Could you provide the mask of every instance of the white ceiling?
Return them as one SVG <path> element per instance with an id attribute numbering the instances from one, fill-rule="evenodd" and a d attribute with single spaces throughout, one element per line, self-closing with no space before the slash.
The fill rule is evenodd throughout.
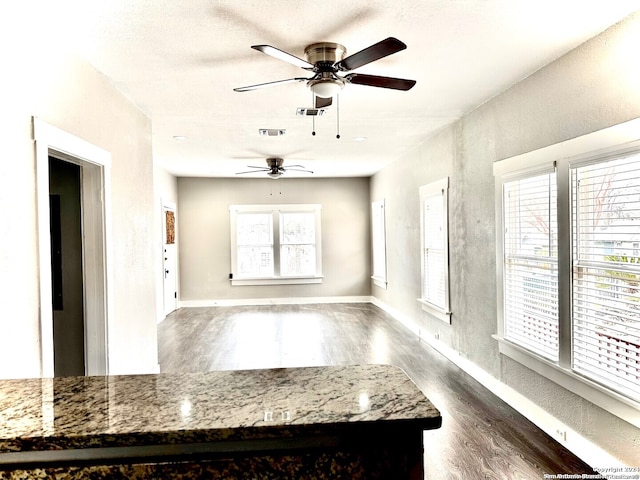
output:
<path id="1" fill-rule="evenodd" d="M 369 176 L 440 129 L 639 8 L 640 0 L 350 0 L 270 0 L 134 0 L 86 1 L 53 1 L 61 29 L 76 49 L 152 119 L 154 159 L 176 176 L 234 176 L 248 165 L 265 165 L 265 157 L 280 156 L 288 163 L 301 163 L 320 176 Z M 307 44 L 324 41 L 342 43 L 349 55 L 392 35 L 407 43 L 408 49 L 362 67 L 359 72 L 418 80 L 415 88 L 406 92 L 348 84 L 340 95 L 339 130 L 341 138 L 336 140 L 337 118 L 335 107 L 315 121 L 316 136 L 312 136 L 312 118 L 295 116 L 296 107 L 311 106 L 311 93 L 302 82 L 242 93 L 232 91 L 236 87 L 308 75 L 304 70 L 249 48 L 254 44 L 268 44 L 302 58 Z M 287 129 L 284 137 L 264 137 L 257 134 L 260 128 Z M 187 141 L 176 141 L 173 136 L 187 136 Z M 355 142 L 354 137 L 366 137 L 367 141 Z"/>

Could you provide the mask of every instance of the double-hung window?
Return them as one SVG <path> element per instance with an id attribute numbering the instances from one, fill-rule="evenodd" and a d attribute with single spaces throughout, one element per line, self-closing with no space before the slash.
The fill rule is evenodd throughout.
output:
<path id="1" fill-rule="evenodd" d="M 231 273 L 230 278 L 233 285 L 249 285 L 303 283 L 322 283 L 321 254 L 321 205 L 230 205 L 231 256 Z"/>
<path id="2" fill-rule="evenodd" d="M 503 161 L 496 164 L 496 210 L 498 245 L 498 336 L 500 351 L 604 408 L 635 424 L 640 424 L 640 143 L 634 143 L 590 153 L 584 150 L 593 146 L 593 136 L 590 141 L 580 141 Z"/>
<path id="3" fill-rule="evenodd" d="M 422 285 L 420 302 L 426 312 L 450 324 L 449 295 L 449 269 L 448 246 L 448 177 L 423 186 L 419 188 L 421 215 L 421 281 Z"/>

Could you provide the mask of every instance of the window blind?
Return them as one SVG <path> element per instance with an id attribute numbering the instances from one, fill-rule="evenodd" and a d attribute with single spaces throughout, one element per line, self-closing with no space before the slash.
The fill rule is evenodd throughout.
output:
<path id="1" fill-rule="evenodd" d="M 424 300 L 444 310 L 448 308 L 445 295 L 445 278 L 446 258 L 445 241 L 443 223 L 445 221 L 443 193 L 423 198 L 423 277 L 422 294 Z"/>
<path id="2" fill-rule="evenodd" d="M 635 155 L 573 168 L 571 172 L 572 187 L 573 273 L 572 303 L 573 323 L 573 370 L 629 397 L 640 400 L 640 155 Z"/>
<path id="3" fill-rule="evenodd" d="M 385 203 L 383 199 L 380 201 L 372 202 L 372 276 L 386 283 L 386 245 L 385 222 Z"/>
<path id="4" fill-rule="evenodd" d="M 557 250 L 557 194 L 555 173 L 545 173 L 507 182 L 503 186 L 504 242 L 504 335 L 506 339 L 550 360 L 558 361 L 558 273 Z"/>

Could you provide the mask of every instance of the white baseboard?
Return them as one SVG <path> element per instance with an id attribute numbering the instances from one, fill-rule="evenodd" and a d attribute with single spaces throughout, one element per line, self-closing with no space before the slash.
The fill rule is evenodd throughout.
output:
<path id="1" fill-rule="evenodd" d="M 476 364 L 463 357 L 456 351 L 444 343 L 421 333 L 424 331 L 408 316 L 387 305 L 376 298 L 372 298 L 372 303 L 385 311 L 476 380 L 525 417 L 593 468 L 629 467 L 595 444 L 553 416 L 529 399 L 491 375 Z"/>
<path id="2" fill-rule="evenodd" d="M 265 298 L 243 299 L 216 299 L 194 300 L 182 300 L 178 302 L 179 307 L 203 307 L 226 306 L 278 305 L 283 304 L 312 304 L 335 303 L 372 303 L 372 297 L 368 296 L 337 296 L 335 297 L 303 297 L 281 298 Z"/>

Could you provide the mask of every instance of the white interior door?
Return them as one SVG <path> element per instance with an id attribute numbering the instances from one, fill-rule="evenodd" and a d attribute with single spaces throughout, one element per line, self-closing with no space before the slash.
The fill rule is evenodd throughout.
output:
<path id="1" fill-rule="evenodd" d="M 163 223 L 163 280 L 164 302 L 163 300 L 164 316 L 168 315 L 177 308 L 177 246 L 176 209 L 174 204 L 163 203 L 163 209 L 162 213 Z"/>

